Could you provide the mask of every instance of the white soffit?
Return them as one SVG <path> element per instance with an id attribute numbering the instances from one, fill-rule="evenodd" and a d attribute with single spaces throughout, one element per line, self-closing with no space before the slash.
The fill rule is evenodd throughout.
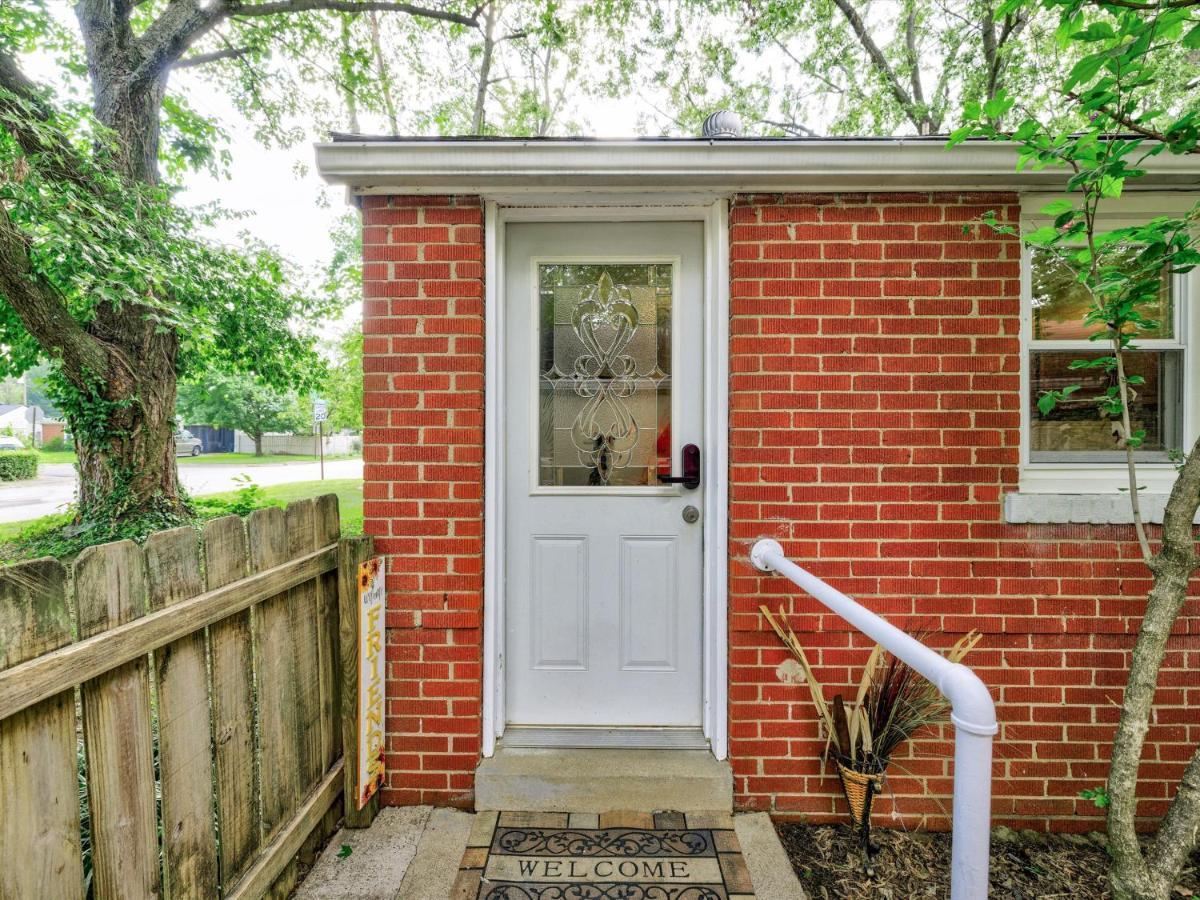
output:
<path id="1" fill-rule="evenodd" d="M 341 140 L 316 145 L 317 169 L 328 182 L 347 186 L 353 194 L 406 193 L 477 193 L 566 192 L 622 190 L 720 193 L 772 191 L 991 189 L 1044 190 L 1062 186 L 1067 175 L 1056 169 L 1017 173 L 1017 150 L 1010 144 L 973 141 L 948 150 L 943 140 L 880 139 L 870 140 L 600 140 L 475 140 L 399 138 L 395 140 Z M 1148 162 L 1148 177 L 1139 180 L 1137 187 L 1200 191 L 1200 155 L 1161 155 Z"/>

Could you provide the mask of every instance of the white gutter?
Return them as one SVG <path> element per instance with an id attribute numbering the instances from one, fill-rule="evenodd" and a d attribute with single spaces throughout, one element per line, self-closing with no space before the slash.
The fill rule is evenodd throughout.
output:
<path id="1" fill-rule="evenodd" d="M 1066 176 L 1057 170 L 1017 173 L 1014 145 L 972 141 L 948 151 L 943 141 L 899 139 L 875 140 L 419 140 L 341 141 L 316 145 L 317 169 L 329 183 L 347 185 L 353 193 L 494 193 L 498 191 L 620 189 L 655 191 L 698 189 L 712 192 L 943 189 L 1052 189 L 1063 184 Z M 1200 189 L 1200 157 L 1163 155 L 1150 160 L 1138 187 Z"/>
<path id="2" fill-rule="evenodd" d="M 969 667 L 953 663 L 786 558 L 778 541 L 762 538 L 752 547 L 750 559 L 759 571 L 779 573 L 932 682 L 950 702 L 955 733 L 951 900 L 984 900 L 988 897 L 992 740 L 998 729 L 994 705 L 988 689 Z"/>

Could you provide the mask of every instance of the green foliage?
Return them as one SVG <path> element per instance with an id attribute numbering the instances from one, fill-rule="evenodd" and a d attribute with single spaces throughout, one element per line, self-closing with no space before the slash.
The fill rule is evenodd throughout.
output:
<path id="1" fill-rule="evenodd" d="M 333 346 L 333 358 L 329 366 L 329 373 L 321 389 L 321 396 L 328 400 L 330 416 L 328 427 L 336 430 L 347 429 L 359 432 L 363 426 L 363 336 L 361 323 L 356 323 Z"/>
<path id="2" fill-rule="evenodd" d="M 1032 114 L 1027 99 L 1002 92 L 985 102 L 977 100 L 964 104 L 964 124 L 951 135 L 950 147 L 972 137 L 1013 141 L 1018 145 L 1018 168 L 1036 171 L 1053 167 L 1067 170 L 1066 196 L 1047 204 L 1039 212 L 1051 222 L 1021 235 L 1024 242 L 1054 255 L 1077 272 L 1092 301 L 1083 321 L 1095 327 L 1089 339 L 1106 345 L 1111 355 L 1075 362 L 1071 368 L 1103 367 L 1111 380 L 1095 402 L 1099 416 L 1117 421 L 1127 418 L 1125 393 L 1141 379 L 1123 377 L 1121 354 L 1133 348 L 1135 340 L 1160 326 L 1148 312 L 1156 305 L 1164 276 L 1191 271 L 1200 261 L 1196 227 L 1200 220 L 1200 204 L 1185 216 L 1159 216 L 1137 225 L 1105 228 L 1101 210 L 1122 195 L 1127 181 L 1143 177 L 1155 156 L 1197 152 L 1200 135 L 1200 99 L 1193 90 L 1162 103 L 1162 83 L 1179 72 L 1181 58 L 1188 59 L 1187 41 L 1200 24 L 1200 6 L 1120 4 L 1106 0 L 1006 0 L 1003 10 L 1047 11 L 1058 18 L 1057 38 L 1060 45 L 1078 48 L 1078 59 L 1062 78 L 1057 92 L 1069 106 L 1068 125 L 1059 125 Z M 1038 409 L 1045 415 L 1078 387 L 1041 394 Z M 1131 430 L 1126 421 L 1119 426 L 1122 444 L 1132 451 L 1142 444 L 1144 432 Z M 997 125 L 997 114 L 1019 109 L 1022 115 L 1010 130 Z M 998 231 L 1015 234 L 1013 227 L 997 224 L 994 214 L 984 219 Z"/>
<path id="3" fill-rule="evenodd" d="M 198 514 L 203 518 L 210 518 L 228 515 L 246 516 L 253 510 L 267 506 L 283 506 L 281 502 L 269 500 L 262 487 L 255 483 L 248 474 L 235 477 L 234 481 L 243 485 L 231 493 L 195 498 L 192 503 Z"/>
<path id="4" fill-rule="evenodd" d="M 242 430 L 253 438 L 259 438 L 266 432 L 295 430 L 306 427 L 294 405 L 295 394 L 278 391 L 252 375 L 228 374 L 210 370 L 202 380 L 180 385 L 177 409 L 188 423 L 212 425 L 216 427 Z M 324 367 L 316 367 L 319 372 Z"/>
<path id="5" fill-rule="evenodd" d="M 38 454 L 31 450 L 0 451 L 0 481 L 9 481 L 24 480 L 36 478 L 38 469 Z"/>
<path id="6" fill-rule="evenodd" d="M 1097 808 L 1106 809 L 1110 804 L 1110 800 L 1106 786 L 1102 785 L 1096 787 L 1082 790 L 1079 795 L 1082 799 L 1091 800 Z"/>
<path id="7" fill-rule="evenodd" d="M 45 441 L 40 449 L 44 452 L 51 453 L 60 453 L 71 452 L 72 448 L 67 442 L 63 436 L 59 435 L 47 441 Z"/>

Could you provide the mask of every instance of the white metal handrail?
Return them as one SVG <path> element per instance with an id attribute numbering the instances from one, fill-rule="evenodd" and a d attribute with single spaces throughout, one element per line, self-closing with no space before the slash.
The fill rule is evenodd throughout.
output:
<path id="1" fill-rule="evenodd" d="M 951 900 L 986 900 L 988 892 L 991 786 L 992 740 L 998 730 L 994 702 L 985 684 L 970 668 L 949 660 L 786 558 L 781 545 L 773 539 L 759 539 L 751 550 L 751 561 L 759 571 L 779 573 L 932 682 L 951 704 L 951 720 L 955 728 Z"/>

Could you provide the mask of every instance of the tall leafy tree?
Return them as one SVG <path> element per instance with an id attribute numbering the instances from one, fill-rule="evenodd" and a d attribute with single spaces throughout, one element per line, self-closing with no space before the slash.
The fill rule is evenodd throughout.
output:
<path id="1" fill-rule="evenodd" d="M 285 120 L 303 101 L 293 92 L 281 95 L 263 84 L 261 69 L 274 51 L 295 60 L 300 77 L 315 80 L 322 56 L 336 56 L 334 15 L 404 16 L 454 28 L 475 28 L 474 10 L 451 0 L 423 5 L 382 0 L 81 0 L 74 7 L 77 31 L 71 34 L 39 0 L 18 0 L 0 5 L 0 162 L 6 175 L 0 186 L 0 343 L 7 347 L 0 374 L 15 374 L 43 357 L 53 361 L 58 398 L 76 436 L 80 473 L 79 513 L 84 519 L 111 520 L 145 517 L 167 522 L 185 514 L 171 441 L 177 377 L 203 368 L 252 371 L 270 385 L 301 384 L 316 360 L 313 342 L 295 327 L 325 311 L 292 291 L 284 262 L 264 246 L 234 250 L 199 241 L 194 235 L 211 217 L 174 206 L 167 176 L 193 165 L 221 165 L 218 132 L 169 89 L 174 72 L 223 66 L 235 102 L 255 116 L 263 138 L 287 139 Z M 84 71 L 91 94 L 86 103 L 56 102 L 21 70 L 21 53 L 33 50 L 55 53 L 65 79 Z"/>
<path id="2" fill-rule="evenodd" d="M 252 375 L 211 372 L 202 381 L 183 383 L 179 387 L 178 413 L 186 422 L 244 431 L 254 442 L 256 456 L 263 456 L 263 435 L 273 432 L 291 432 L 305 427 L 309 423 L 301 416 L 294 394 L 273 388 Z"/>
<path id="3" fill-rule="evenodd" d="M 1107 786 L 1087 793 L 1106 804 L 1112 891 L 1117 900 L 1167 900 L 1200 834 L 1200 744 L 1187 763 L 1176 793 L 1152 841 L 1144 849 L 1138 837 L 1138 778 L 1167 643 L 1187 599 L 1190 580 L 1200 569 L 1200 549 L 1194 524 L 1200 505 L 1200 441 L 1180 456 L 1157 540 L 1143 522 L 1136 452 L 1145 439 L 1145 430 L 1132 421 L 1130 407 L 1142 381 L 1128 366 L 1140 338 L 1156 334 L 1155 310 L 1164 274 L 1187 273 L 1200 264 L 1200 203 L 1185 215 L 1163 215 L 1118 228 L 1106 227 L 1104 215 L 1129 185 L 1144 177 L 1156 156 L 1200 153 L 1200 98 L 1195 91 L 1200 63 L 1200 0 L 1008 0 L 1003 8 L 1009 13 L 1041 7 L 1056 18 L 1058 40 L 1076 50 L 1077 61 L 1058 83 L 1044 86 L 1062 112 L 1059 126 L 1030 113 L 1029 97 L 1003 94 L 968 104 L 954 143 L 971 135 L 1017 143 L 1021 167 L 1065 169 L 1067 194 L 1041 211 L 1052 223 L 1022 236 L 1026 243 L 1059 259 L 1062 270 L 1071 272 L 1089 300 L 1084 319 L 1100 352 L 1072 364 L 1072 368 L 1102 373 L 1108 387 L 1095 398 L 1095 414 L 1109 425 L 1116 447 L 1125 451 L 1134 531 L 1152 581 L 1134 646 L 1111 753 Z M 1044 392 L 1037 401 L 1044 414 L 1070 398 L 1077 385 Z M 1164 84 L 1188 85 L 1188 89 L 1163 100 Z M 1014 113 L 1011 131 L 995 124 Z M 1012 233 L 1013 228 L 992 222 L 994 228 Z"/>
<path id="4" fill-rule="evenodd" d="M 328 374 L 319 389 L 321 397 L 327 401 L 329 406 L 329 427 L 335 430 L 346 429 L 359 432 L 363 427 L 363 331 L 360 323 L 348 329 L 332 346 L 333 357 L 328 366 Z"/>

